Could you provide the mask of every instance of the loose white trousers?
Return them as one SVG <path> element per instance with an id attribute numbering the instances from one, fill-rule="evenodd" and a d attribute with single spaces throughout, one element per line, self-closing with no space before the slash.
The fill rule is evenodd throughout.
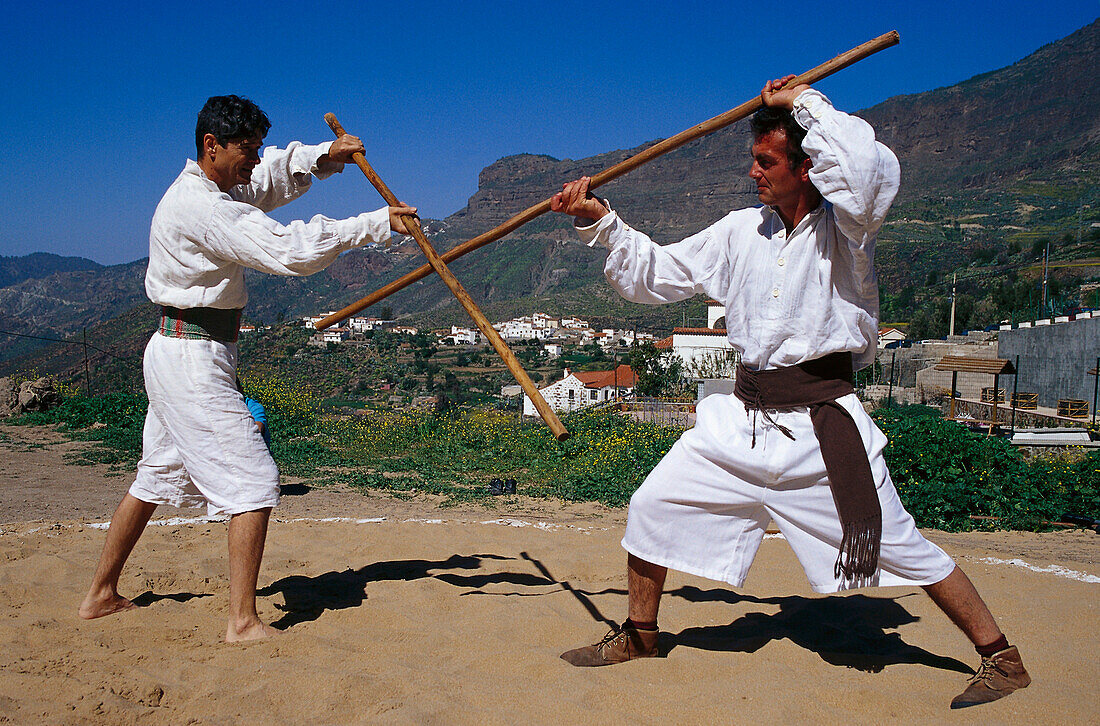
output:
<path id="1" fill-rule="evenodd" d="M 623 546 L 631 554 L 658 565 L 742 587 L 769 523 L 773 519 L 801 563 L 815 592 L 832 593 L 849 587 L 833 573 L 842 537 L 841 525 L 807 407 L 769 414 L 794 434 L 793 442 L 758 413 L 754 416 L 734 395 L 710 395 L 698 405 L 696 425 L 682 436 L 632 496 Z M 930 585 L 945 579 L 956 565 L 944 551 L 924 538 L 899 500 L 882 455 L 887 439 L 868 416 L 854 393 L 837 400 L 854 419 L 866 448 L 882 510 L 882 536 L 878 572 L 871 585 Z M 754 424 L 756 429 L 756 446 L 751 445 Z"/>
<path id="2" fill-rule="evenodd" d="M 209 514 L 234 514 L 277 506 L 279 499 L 279 472 L 236 386 L 237 344 L 206 340 L 177 339 L 154 333 L 145 350 L 143 369 L 149 405 L 143 432 L 143 455 L 130 494 L 142 501 L 179 507 L 196 507 L 206 503 Z"/>

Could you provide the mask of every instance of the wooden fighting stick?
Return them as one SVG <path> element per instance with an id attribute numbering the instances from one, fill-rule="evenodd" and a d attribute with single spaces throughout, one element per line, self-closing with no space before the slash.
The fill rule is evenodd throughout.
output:
<path id="1" fill-rule="evenodd" d="M 751 100 L 667 139 L 591 177 L 589 189 L 593 190 L 664 154 L 749 116 L 763 105 L 758 96 Z M 871 55 L 901 42 L 897 31 L 891 31 L 850 50 L 792 79 L 787 85 L 813 84 Z M 497 227 L 449 250 L 441 256 L 442 262 L 449 263 L 468 253 L 499 239 L 550 210 L 550 200 L 546 199 L 516 215 Z M 388 284 L 356 302 L 320 320 L 315 326 L 319 331 L 332 326 L 429 275 L 435 269 L 429 263 Z"/>
<path id="2" fill-rule="evenodd" d="M 554 436 L 560 441 L 569 437 L 569 433 L 542 396 L 513 353 L 444 262 L 425 236 L 417 217 L 410 215 L 402 215 L 401 220 L 422 251 L 429 262 L 429 269 L 434 270 L 445 283 L 492 345 L 522 388 L 531 399 L 540 415 L 550 428 Z M 352 158 L 389 206 L 402 206 L 397 198 L 372 168 L 362 153 L 356 152 Z M 346 133 L 340 123 L 332 113 L 327 113 L 324 118 L 338 138 Z"/>

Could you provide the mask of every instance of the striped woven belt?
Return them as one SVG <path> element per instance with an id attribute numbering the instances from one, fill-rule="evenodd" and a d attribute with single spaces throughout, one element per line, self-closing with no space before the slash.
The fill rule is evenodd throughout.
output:
<path id="1" fill-rule="evenodd" d="M 234 343 L 238 340 L 239 328 L 242 309 L 193 308 L 183 309 L 162 305 L 158 332 L 163 336 L 185 339 L 207 339 L 221 342 Z"/>

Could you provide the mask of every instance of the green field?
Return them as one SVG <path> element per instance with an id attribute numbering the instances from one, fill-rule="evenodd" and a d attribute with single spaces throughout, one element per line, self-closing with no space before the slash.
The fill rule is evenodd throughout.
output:
<path id="1" fill-rule="evenodd" d="M 423 494 L 442 495 L 445 504 L 476 500 L 491 501 L 486 485 L 492 478 L 515 478 L 523 495 L 622 506 L 681 433 L 681 429 L 640 422 L 612 412 L 580 413 L 563 419 L 574 436 L 559 444 L 540 422 L 520 421 L 516 414 L 480 407 L 456 407 L 440 415 L 423 410 L 389 411 L 364 409 L 353 415 L 324 413 L 319 401 L 302 388 L 273 380 L 247 381 L 247 392 L 266 406 L 273 439 L 273 454 L 283 473 L 308 478 L 313 486 L 343 484 L 369 492 L 385 491 L 405 499 Z M 915 406 L 879 410 L 873 415 L 891 440 L 885 454 L 901 497 L 919 525 L 955 531 L 980 528 L 1043 529 L 1066 513 L 1095 517 L 1100 513 L 1100 453 L 1073 452 L 1055 457 L 1026 460 L 1005 441 L 976 434 L 943 419 L 933 409 Z M 147 403 L 142 394 L 120 393 L 98 396 L 70 395 L 57 410 L 20 416 L 15 423 L 58 426 L 70 436 L 99 443 L 77 463 L 108 463 L 120 474 L 130 472 L 140 455 L 142 421 Z M 976 521 L 971 514 L 997 518 Z"/>

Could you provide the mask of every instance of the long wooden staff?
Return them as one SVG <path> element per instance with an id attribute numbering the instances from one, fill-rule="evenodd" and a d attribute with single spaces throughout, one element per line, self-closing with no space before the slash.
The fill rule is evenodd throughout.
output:
<path id="1" fill-rule="evenodd" d="M 402 215 L 401 220 L 428 260 L 430 266 L 443 280 L 502 359 L 524 391 L 531 399 L 536 409 L 559 441 L 566 439 L 570 435 L 556 415 L 546 402 L 516 357 L 444 262 L 425 236 L 416 217 L 411 215 Z M 387 203 L 392 206 L 400 206 L 400 202 L 367 161 L 362 153 L 356 152 L 352 158 Z M 345 134 L 343 127 L 332 113 L 327 113 L 324 118 L 338 138 Z"/>
<path id="2" fill-rule="evenodd" d="M 654 159 L 678 148 L 689 142 L 726 127 L 752 114 L 762 106 L 762 100 L 758 96 L 751 100 L 667 139 L 591 177 L 589 189 L 594 189 L 611 181 Z M 792 79 L 787 85 L 810 84 L 815 83 L 871 55 L 901 42 L 897 31 L 891 31 L 850 50 Z M 550 200 L 546 199 L 516 215 L 495 228 L 453 248 L 441 255 L 442 262 L 447 263 L 503 237 L 516 229 L 550 210 Z M 315 328 L 322 330 L 351 316 L 429 275 L 433 268 L 429 263 L 390 283 L 367 296 L 316 323 Z"/>

